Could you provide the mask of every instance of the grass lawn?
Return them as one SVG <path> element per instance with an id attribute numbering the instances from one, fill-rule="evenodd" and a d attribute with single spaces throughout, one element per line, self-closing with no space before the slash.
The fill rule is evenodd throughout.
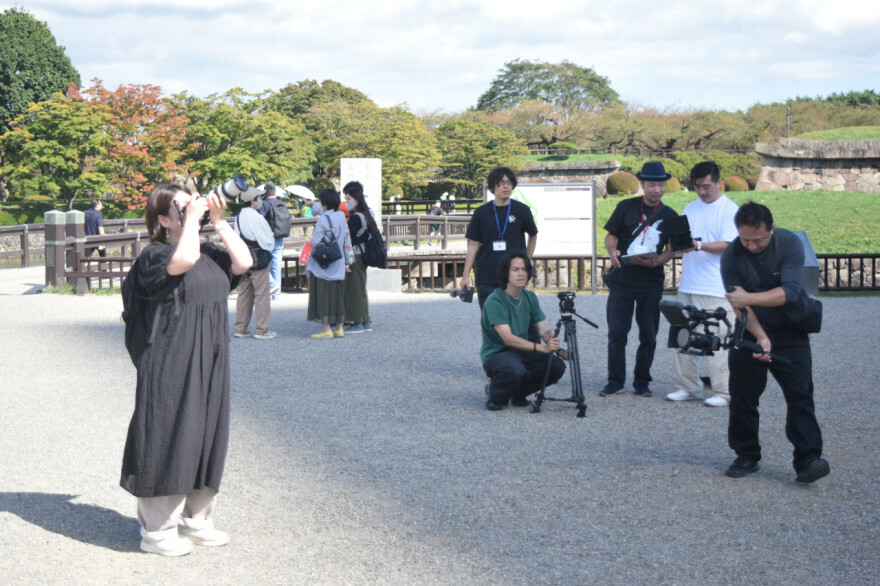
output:
<path id="1" fill-rule="evenodd" d="M 792 138 L 799 140 L 836 141 L 875 140 L 880 140 L 880 126 L 865 126 L 861 127 L 844 127 L 820 131 L 806 133 Z"/>
<path id="2" fill-rule="evenodd" d="M 750 191 L 746 192 L 733 192 L 727 195 L 735 202 L 741 204 L 751 200 L 765 205 L 770 208 L 777 226 L 785 229 L 806 231 L 816 253 L 826 254 L 863 253 L 880 253 L 880 194 L 866 193 L 816 191 Z M 621 198 L 610 198 L 597 200 L 597 232 L 601 251 L 605 232 L 602 228 Z M 685 205 L 696 198 L 696 193 L 669 193 L 663 196 L 664 203 L 681 213 Z"/>

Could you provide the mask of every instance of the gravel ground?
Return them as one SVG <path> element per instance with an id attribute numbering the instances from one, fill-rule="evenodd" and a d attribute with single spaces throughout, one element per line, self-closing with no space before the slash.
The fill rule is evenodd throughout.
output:
<path id="1" fill-rule="evenodd" d="M 813 337 L 817 411 L 833 473 L 809 487 L 796 485 L 784 432 L 784 401 L 772 381 L 762 403 L 762 471 L 739 480 L 722 475 L 734 456 L 726 444 L 727 410 L 662 400 L 672 390 L 673 351 L 659 347 L 654 366 L 654 398 L 596 396 L 604 381 L 604 296 L 578 295 L 577 311 L 603 326 L 598 331 L 577 322 L 588 414 L 580 420 L 572 404 L 549 401 L 539 415 L 511 407 L 496 413 L 483 410 L 485 377 L 479 364 L 478 308 L 441 295 L 371 294 L 375 331 L 339 340 L 310 340 L 318 326 L 305 321 L 306 295 L 285 294 L 271 306 L 276 340 L 232 340 L 232 435 L 216 523 L 231 534 L 232 544 L 174 559 L 139 553 L 135 500 L 117 485 L 122 450 L 133 403 L 135 374 L 123 346 L 119 296 L 0 295 L 1 387 L 0 399 L 0 579 L 6 583 L 252 583 L 381 584 L 770 583 L 876 584 L 880 579 L 879 401 L 867 393 L 878 378 L 880 297 L 826 298 L 824 332 Z M 552 325 L 559 316 L 555 296 L 540 296 Z M 571 394 L 567 375 L 547 394 L 562 398 Z"/>

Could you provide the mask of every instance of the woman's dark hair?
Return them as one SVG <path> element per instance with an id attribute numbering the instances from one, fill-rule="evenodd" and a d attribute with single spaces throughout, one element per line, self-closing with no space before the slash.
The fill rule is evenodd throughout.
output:
<path id="1" fill-rule="evenodd" d="M 353 181 L 346 184 L 343 189 L 343 193 L 355 200 L 356 200 L 357 204 L 354 209 L 349 209 L 350 213 L 361 212 L 366 219 L 367 226 L 376 226 L 375 221 L 366 202 L 362 184 L 357 181 Z"/>
<path id="2" fill-rule="evenodd" d="M 497 274 L 501 289 L 506 289 L 509 282 L 509 273 L 512 260 L 516 258 L 522 258 L 524 261 L 527 274 L 527 281 L 532 279 L 534 275 L 533 268 L 529 259 L 525 252 L 521 251 L 512 251 L 503 259 L 499 265 Z"/>
<path id="3" fill-rule="evenodd" d="M 512 183 L 514 188 L 516 187 L 518 183 L 516 175 L 509 167 L 497 167 L 490 172 L 487 178 L 487 186 L 489 191 L 493 193 L 499 182 L 506 176 Z"/>
<path id="4" fill-rule="evenodd" d="M 773 219 L 771 211 L 764 205 L 749 201 L 741 206 L 735 215 L 734 222 L 737 228 L 744 226 L 752 227 L 757 229 L 764 225 L 768 231 L 773 228 Z"/>
<path id="5" fill-rule="evenodd" d="M 151 242 L 158 242 L 168 243 L 167 231 L 163 228 L 159 222 L 158 216 L 163 215 L 168 216 L 169 209 L 176 194 L 181 191 L 191 195 L 192 193 L 189 189 L 179 184 L 163 183 L 155 186 L 149 194 L 145 210 L 145 215 L 146 225 L 149 236 Z"/>
<path id="6" fill-rule="evenodd" d="M 332 188 L 325 188 L 320 193 L 318 197 L 321 204 L 330 210 L 337 211 L 341 201 L 339 192 Z"/>

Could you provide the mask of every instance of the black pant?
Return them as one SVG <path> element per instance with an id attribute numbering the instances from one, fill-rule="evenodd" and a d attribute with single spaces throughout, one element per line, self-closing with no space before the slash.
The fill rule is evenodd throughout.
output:
<path id="1" fill-rule="evenodd" d="M 639 334 L 639 344 L 636 355 L 633 384 L 634 388 L 641 389 L 647 388 L 651 379 L 650 370 L 654 356 L 660 315 L 659 304 L 662 294 L 662 289 L 640 288 L 608 283 L 609 294 L 606 306 L 606 317 L 608 325 L 608 349 L 607 353 L 608 385 L 617 388 L 623 388 L 626 377 L 626 359 L 625 354 L 628 334 L 631 329 L 634 311 Z"/>
<path id="2" fill-rule="evenodd" d="M 728 437 L 729 445 L 738 455 L 756 460 L 761 459 L 761 449 L 759 441 L 759 399 L 765 389 L 768 369 L 781 388 L 787 405 L 786 436 L 793 446 L 793 466 L 797 472 L 811 461 L 822 456 L 822 440 L 820 428 L 816 419 L 813 399 L 812 360 L 808 335 L 798 331 L 767 331 L 772 345 L 771 352 L 792 361 L 789 366 L 775 361 L 767 363 L 753 359 L 751 350 L 730 350 L 728 356 L 730 375 L 730 397 Z M 751 336 L 747 335 L 747 339 L 754 340 Z"/>
<path id="3" fill-rule="evenodd" d="M 489 358 L 484 365 L 484 370 L 490 378 L 489 397 L 492 401 L 504 405 L 511 399 L 523 398 L 538 391 L 542 386 L 549 357 L 550 361 L 549 377 L 547 381 L 548 386 L 558 381 L 565 372 L 565 363 L 558 356 L 532 351 L 526 351 L 510 348 L 496 353 Z"/>

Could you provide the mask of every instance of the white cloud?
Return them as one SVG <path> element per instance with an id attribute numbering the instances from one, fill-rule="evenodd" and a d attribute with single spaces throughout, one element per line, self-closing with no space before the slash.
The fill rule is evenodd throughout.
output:
<path id="1" fill-rule="evenodd" d="M 473 105 L 505 63 L 516 58 L 556 62 L 566 59 L 605 75 L 625 100 L 660 106 L 672 104 L 735 109 L 785 96 L 825 94 L 876 87 L 880 41 L 870 28 L 880 23 L 880 4 L 849 0 L 727 0 L 650 2 L 642 0 L 559 0 L 536 5 L 533 0 L 381 0 L 305 2 L 290 0 L 120 0 L 29 0 L 27 10 L 46 22 L 86 80 L 100 76 L 108 87 L 126 83 L 160 84 L 168 93 L 184 90 L 201 96 L 238 86 L 256 92 L 307 79 L 332 79 L 361 91 L 383 106 L 406 102 L 415 110 L 462 110 Z"/>

